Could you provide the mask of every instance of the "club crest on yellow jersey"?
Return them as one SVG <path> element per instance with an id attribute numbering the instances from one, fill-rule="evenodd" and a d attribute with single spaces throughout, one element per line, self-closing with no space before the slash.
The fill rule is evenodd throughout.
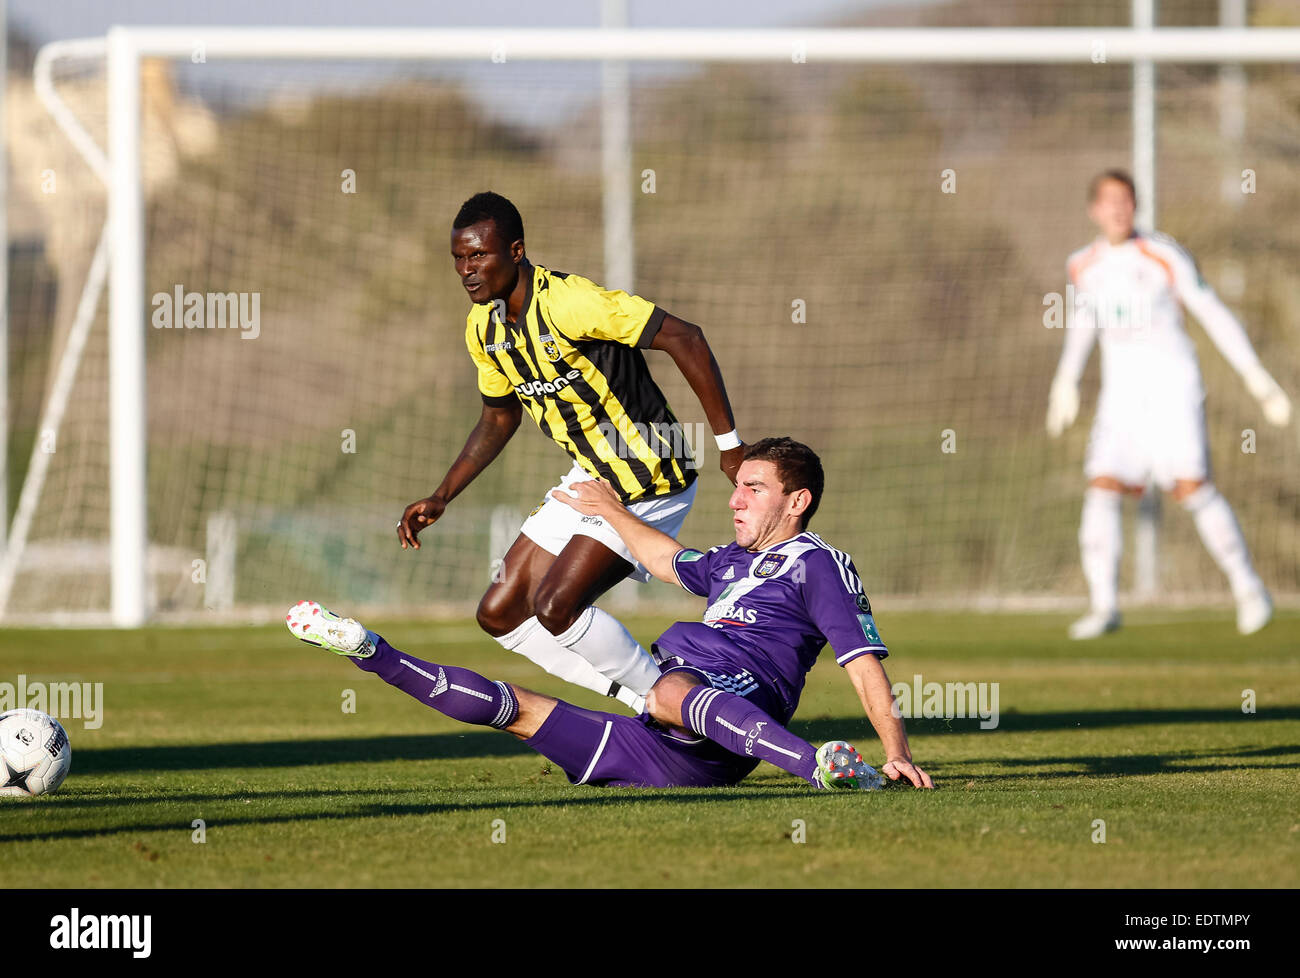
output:
<path id="1" fill-rule="evenodd" d="M 546 333 L 541 333 L 539 338 L 543 355 L 552 363 L 560 361 L 562 355 L 557 342 L 552 334 Z"/>

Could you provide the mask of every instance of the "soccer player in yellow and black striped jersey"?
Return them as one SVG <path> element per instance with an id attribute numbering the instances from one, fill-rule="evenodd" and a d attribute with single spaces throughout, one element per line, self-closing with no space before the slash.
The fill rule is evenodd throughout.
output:
<path id="1" fill-rule="evenodd" d="M 601 288 L 586 278 L 533 265 L 526 256 L 522 220 L 513 203 L 488 191 L 466 200 L 452 225 L 451 248 L 457 274 L 472 302 L 465 337 L 483 402 L 481 418 L 434 494 L 407 507 L 397 528 L 402 547 L 419 547 L 418 532 L 438 520 L 450 502 L 495 458 L 519 426 L 524 412 L 572 458 L 572 467 L 555 488 L 564 491 L 574 482 L 598 477 L 609 482 L 622 502 L 645 522 L 675 537 L 694 500 L 697 465 L 678 422 L 648 370 L 642 349 L 666 351 L 696 394 L 721 451 L 720 467 L 733 483 L 744 455 L 720 371 L 701 330 L 636 295 Z M 547 495 L 525 522 L 478 607 L 478 623 L 501 644 L 566 680 L 619 699 L 639 712 L 660 670 L 622 624 L 592 603 L 623 578 L 650 579 L 619 535 L 600 518 L 582 515 Z"/>
<path id="2" fill-rule="evenodd" d="M 640 350 L 649 347 L 661 329 L 667 314 L 644 299 L 618 291 L 606 291 L 582 277 L 531 265 L 524 275 L 523 316 L 517 323 L 504 321 L 505 301 L 474 306 L 469 314 L 466 341 L 478 369 L 479 388 L 485 403 L 496 407 L 520 404 L 544 432 L 563 448 L 584 471 L 610 481 L 623 503 L 680 493 L 695 480 L 694 460 L 682 437 L 681 428 L 649 372 Z"/>

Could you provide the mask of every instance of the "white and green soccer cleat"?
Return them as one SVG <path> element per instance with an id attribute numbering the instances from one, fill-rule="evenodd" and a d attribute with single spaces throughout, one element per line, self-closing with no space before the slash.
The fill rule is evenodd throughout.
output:
<path id="1" fill-rule="evenodd" d="M 375 653 L 375 640 L 362 624 L 352 618 L 342 618 L 325 609 L 317 602 L 304 600 L 299 602 L 289 610 L 285 618 L 287 627 L 294 636 L 307 643 L 344 655 L 356 658 L 368 658 Z"/>
<path id="2" fill-rule="evenodd" d="M 884 786 L 885 780 L 873 767 L 866 763 L 853 746 L 843 741 L 832 741 L 821 746 L 816 753 L 818 769 L 816 777 L 823 788 L 846 790 L 878 790 Z"/>

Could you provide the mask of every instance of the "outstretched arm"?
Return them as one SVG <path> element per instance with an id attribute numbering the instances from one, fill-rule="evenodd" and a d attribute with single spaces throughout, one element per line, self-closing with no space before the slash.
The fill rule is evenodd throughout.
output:
<path id="1" fill-rule="evenodd" d="M 719 366 L 701 328 L 667 313 L 651 344 L 651 348 L 668 353 L 698 398 L 714 435 L 724 435 L 735 430 L 735 422 Z M 743 456 L 743 444 L 721 452 L 720 468 L 734 484 Z"/>
<path id="2" fill-rule="evenodd" d="M 668 583 L 678 584 L 673 565 L 673 556 L 685 548 L 674 539 L 643 522 L 623 506 L 610 482 L 602 480 L 577 482 L 571 485 L 572 495 L 559 490 L 552 490 L 551 497 L 586 515 L 599 515 L 617 532 L 637 560 L 655 577 Z"/>
<path id="3" fill-rule="evenodd" d="M 1203 278 L 1189 256 L 1178 249 L 1174 266 L 1177 292 L 1185 307 L 1196 317 L 1215 346 L 1242 378 L 1253 396 L 1259 401 L 1268 420 L 1275 425 L 1286 425 L 1292 412 L 1289 398 L 1261 363 L 1243 326 Z"/>
<path id="4" fill-rule="evenodd" d="M 882 769 L 884 774 L 896 782 L 901 776 L 917 787 L 933 788 L 933 781 L 927 773 L 913 764 L 902 717 L 896 708 L 891 686 L 879 657 L 873 654 L 863 654 L 849 661 L 844 668 L 848 673 L 866 713 L 884 748 L 886 763 Z"/>
<path id="5" fill-rule="evenodd" d="M 442 514 L 447 504 L 493 461 L 518 428 L 522 415 L 522 405 L 515 399 L 513 403 L 499 406 L 484 403 L 480 419 L 472 431 L 460 453 L 433 494 L 406 507 L 397 529 L 402 548 L 419 549 L 418 535 L 421 530 L 435 522 Z"/>
<path id="6" fill-rule="evenodd" d="M 1076 295 L 1075 308 L 1067 310 L 1062 352 L 1049 394 L 1049 407 L 1046 425 L 1049 435 L 1055 439 L 1076 420 L 1079 408 L 1079 384 L 1096 340 L 1095 316 L 1090 296 L 1079 302 Z"/>

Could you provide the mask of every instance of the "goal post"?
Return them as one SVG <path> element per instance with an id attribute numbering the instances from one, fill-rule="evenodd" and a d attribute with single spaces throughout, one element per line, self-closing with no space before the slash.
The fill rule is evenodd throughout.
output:
<path id="1" fill-rule="evenodd" d="M 111 612 L 114 625 L 132 628 L 144 624 L 148 616 L 146 577 L 148 547 L 145 408 L 148 394 L 145 371 L 144 235 L 140 148 L 140 50 L 128 28 L 115 27 L 109 31 L 107 52 L 109 176 L 108 219 L 111 260 L 109 291 L 109 368 L 111 563 Z"/>
<path id="2" fill-rule="evenodd" d="M 1290 63 L 1300 60 L 1300 28 L 1136 28 L 1023 28 L 735 30 L 593 28 L 589 29 L 334 29 L 326 28 L 112 27 L 105 39 L 59 43 L 82 59 L 101 45 L 106 65 L 107 116 L 105 133 L 109 252 L 109 481 L 111 548 L 111 621 L 117 626 L 136 627 L 150 619 L 148 499 L 146 237 L 141 148 L 141 66 L 143 59 L 284 61 L 543 62 L 736 64 L 1005 66 L 1010 65 L 1133 64 L 1133 162 L 1140 186 L 1152 188 L 1156 176 L 1153 66 L 1160 63 L 1195 65 Z M 631 283 L 634 186 L 629 115 L 617 102 L 627 97 L 627 76 L 615 70 L 604 75 L 603 181 L 605 274 L 611 287 Z M 50 71 L 61 49 L 52 44 L 38 62 L 37 88 L 53 89 Z M 88 161 L 97 150 L 86 134 L 64 127 Z"/>

